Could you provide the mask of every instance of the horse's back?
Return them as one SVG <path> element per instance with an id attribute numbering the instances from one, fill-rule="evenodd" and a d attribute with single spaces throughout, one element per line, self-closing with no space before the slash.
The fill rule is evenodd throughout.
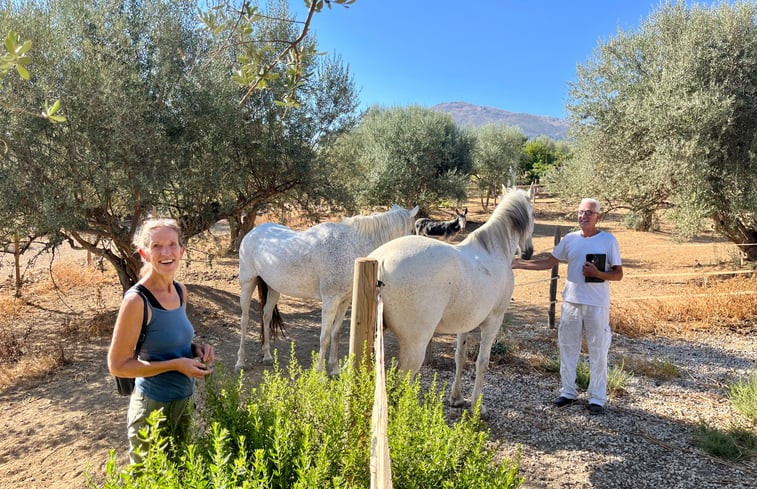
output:
<path id="1" fill-rule="evenodd" d="M 410 236 L 391 241 L 376 250 L 369 256 L 379 261 L 379 280 L 383 283 L 382 294 L 386 325 L 395 332 L 415 327 L 431 328 L 440 333 L 454 333 L 472 330 L 493 311 L 502 309 L 502 296 L 512 292 L 512 271 L 508 274 L 505 262 L 488 257 L 471 247 L 462 247 L 418 236 Z"/>
<path id="2" fill-rule="evenodd" d="M 366 255 L 371 250 L 361 246 L 354 232 L 350 232 L 350 228 L 341 223 L 325 222 L 302 231 L 296 231 L 282 225 L 273 223 L 265 223 L 258 226 L 245 236 L 240 247 L 240 280 L 248 280 L 257 276 L 283 294 L 296 297 L 322 300 L 322 296 L 334 294 L 340 295 L 351 290 L 354 261 L 357 257 Z"/>

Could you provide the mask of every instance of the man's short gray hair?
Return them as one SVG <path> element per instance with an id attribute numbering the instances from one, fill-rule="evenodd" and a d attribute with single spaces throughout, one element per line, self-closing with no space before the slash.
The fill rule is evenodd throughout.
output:
<path id="1" fill-rule="evenodd" d="M 583 198 L 580 203 L 579 207 L 584 204 L 590 204 L 597 213 L 601 213 L 601 205 L 599 201 L 593 198 Z"/>

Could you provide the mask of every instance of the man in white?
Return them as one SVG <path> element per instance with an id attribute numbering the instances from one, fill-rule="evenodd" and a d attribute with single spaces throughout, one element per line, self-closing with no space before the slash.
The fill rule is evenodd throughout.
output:
<path id="1" fill-rule="evenodd" d="M 554 249 L 549 257 L 528 261 L 513 259 L 512 269 L 542 270 L 549 269 L 561 262 L 568 262 L 568 272 L 563 294 L 563 301 L 558 332 L 558 343 L 560 351 L 560 370 L 562 386 L 559 397 L 552 402 L 556 407 L 572 405 L 577 400 L 576 369 L 580 354 L 582 334 L 585 334 L 589 354 L 590 378 L 587 394 L 589 400 L 588 409 L 591 414 L 602 414 L 607 400 L 607 358 L 612 335 L 609 324 L 610 293 L 608 281 L 620 281 L 623 276 L 622 262 L 617 241 L 613 234 L 597 229 L 597 224 L 601 217 L 600 203 L 594 199 L 584 198 L 578 208 L 578 221 L 580 230 L 567 234 Z"/>

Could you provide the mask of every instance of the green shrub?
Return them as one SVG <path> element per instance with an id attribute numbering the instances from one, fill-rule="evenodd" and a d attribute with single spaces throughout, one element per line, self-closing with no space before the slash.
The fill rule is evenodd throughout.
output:
<path id="1" fill-rule="evenodd" d="M 609 369 L 607 386 L 610 393 L 614 395 L 623 395 L 626 391 L 626 387 L 634 375 L 630 372 L 626 371 L 622 362 L 621 365 L 614 365 Z"/>
<path id="2" fill-rule="evenodd" d="M 619 365 L 614 365 L 608 368 L 607 388 L 609 393 L 616 395 L 622 395 L 629 381 L 632 377 L 632 374 L 626 371 L 623 364 Z M 580 360 L 577 365 L 576 372 L 576 383 L 579 388 L 583 390 L 587 390 L 590 380 L 590 366 L 588 362 L 584 360 Z M 550 371 L 555 371 L 559 372 L 559 357 L 550 363 Z"/>
<path id="3" fill-rule="evenodd" d="M 735 382 L 729 386 L 729 397 L 735 408 L 750 419 L 753 425 L 757 423 L 757 371 L 748 377 Z"/>
<path id="4" fill-rule="evenodd" d="M 723 431 L 710 427 L 705 424 L 701 424 L 695 438 L 695 444 L 712 455 L 729 460 L 737 460 L 751 457 L 757 449 L 757 439 L 753 433 L 741 427 L 733 426 L 727 431 Z"/>
<path id="5" fill-rule="evenodd" d="M 313 367 L 307 370 L 298 365 L 292 353 L 288 372 L 284 375 L 277 361 L 258 386 L 246 389 L 242 378 L 227 374 L 220 364 L 206 380 L 206 405 L 200 414 L 209 428 L 184 448 L 176 459 L 169 459 L 161 449 L 149 450 L 143 467 L 130 465 L 119 471 L 111 454 L 104 488 L 244 487 L 249 488 L 361 488 L 370 487 L 371 416 L 374 387 L 374 373 L 346 366 L 338 377 L 330 378 Z M 420 383 L 392 369 L 386 373 L 389 416 L 388 434 L 394 487 L 407 488 L 515 488 L 524 482 L 518 474 L 518 461 L 502 460 L 495 462 L 496 447 L 492 446 L 477 409 L 450 426 L 445 420 L 443 410 L 443 388 L 438 388 L 435 381 L 428 391 L 422 391 Z"/>

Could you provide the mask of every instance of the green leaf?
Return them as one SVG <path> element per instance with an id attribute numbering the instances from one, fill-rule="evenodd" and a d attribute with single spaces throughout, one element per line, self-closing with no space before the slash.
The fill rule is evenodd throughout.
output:
<path id="1" fill-rule="evenodd" d="M 30 74 L 28 70 L 20 64 L 16 65 L 16 69 L 19 75 L 20 76 L 25 80 L 29 80 L 30 78 Z"/>
<path id="2" fill-rule="evenodd" d="M 30 40 L 26 40 L 21 47 L 17 49 L 17 53 L 18 55 L 22 55 L 28 51 L 32 47 L 32 43 Z"/>
<path id="3" fill-rule="evenodd" d="M 53 105 L 48 111 L 48 114 L 51 115 L 55 114 L 59 109 L 60 107 L 60 100 L 56 100 Z"/>
<path id="4" fill-rule="evenodd" d="M 17 35 L 12 31 L 6 36 L 4 42 L 6 50 L 10 53 L 14 53 L 15 51 Z"/>

